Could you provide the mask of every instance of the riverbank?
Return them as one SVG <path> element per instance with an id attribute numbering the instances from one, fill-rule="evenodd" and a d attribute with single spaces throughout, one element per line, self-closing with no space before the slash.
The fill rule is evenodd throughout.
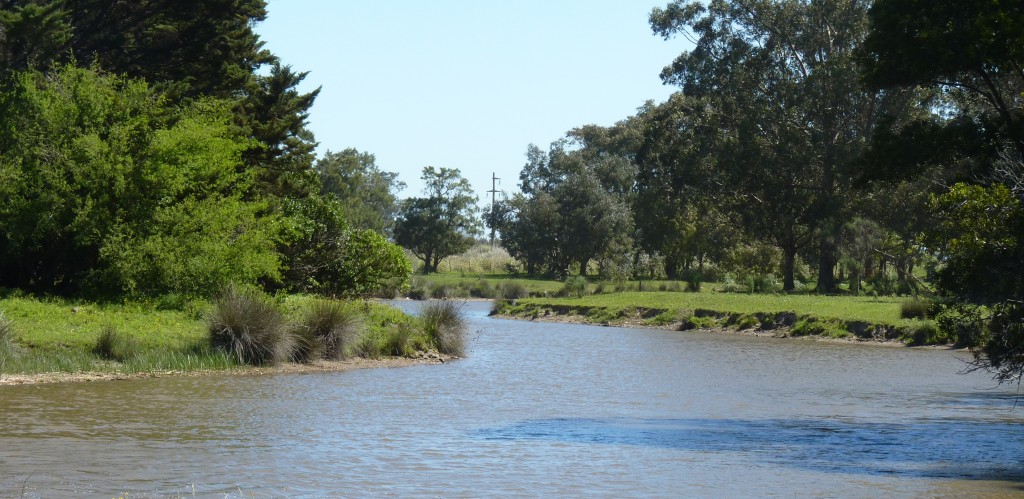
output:
<path id="1" fill-rule="evenodd" d="M 0 386 L 56 383 L 79 382 L 114 381 L 184 376 L 233 375 L 242 376 L 286 374 L 342 372 L 363 369 L 386 368 L 401 368 L 422 365 L 443 364 L 457 359 L 457 357 L 441 355 L 433 352 L 417 357 L 391 357 L 379 359 L 355 358 L 344 360 L 319 360 L 308 364 L 294 363 L 286 363 L 273 366 L 241 366 L 230 369 L 184 371 L 157 371 L 128 373 L 120 372 L 79 372 L 75 373 L 61 372 L 30 374 L 0 374 Z"/>
<path id="2" fill-rule="evenodd" d="M 133 379 L 156 377 L 219 374 L 242 375 L 312 372 L 333 372 L 379 367 L 383 368 L 438 363 L 460 357 L 464 331 L 458 317 L 440 324 L 427 307 L 415 317 L 385 304 L 360 301 L 342 302 L 295 295 L 278 297 L 266 304 L 280 315 L 273 330 L 262 334 L 279 343 L 255 346 L 282 353 L 272 358 L 255 359 L 237 354 L 237 346 L 220 343 L 210 322 L 215 305 L 208 302 L 194 302 L 172 307 L 148 303 L 110 304 L 17 296 L 0 297 L 0 385 Z M 252 320 L 251 314 L 235 313 L 239 319 L 250 323 L 231 325 L 236 328 L 270 327 L 267 321 Z"/>
<path id="3" fill-rule="evenodd" d="M 581 298 L 528 299 L 496 302 L 491 315 L 504 318 L 577 323 L 608 326 L 643 327 L 683 331 L 692 330 L 730 331 L 749 335 L 787 338 L 792 337 L 916 346 L 930 345 L 949 346 L 949 340 L 939 333 L 933 320 L 905 319 L 900 318 L 901 301 L 850 297 L 763 295 L 741 295 L 721 293 L 642 293 L 588 296 Z"/>

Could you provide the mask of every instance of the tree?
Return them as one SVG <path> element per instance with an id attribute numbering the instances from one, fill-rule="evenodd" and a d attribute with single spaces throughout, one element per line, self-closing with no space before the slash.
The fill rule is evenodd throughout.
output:
<path id="1" fill-rule="evenodd" d="M 1021 156 L 1024 151 L 1024 109 L 1020 97 L 1024 87 L 1024 8 L 1016 2 L 971 0 L 966 2 L 899 0 L 877 0 L 870 11 L 871 29 L 863 50 L 869 84 L 888 89 L 917 85 L 926 86 L 946 97 L 947 105 L 927 110 L 938 115 L 930 134 L 903 134 L 900 138 L 909 148 L 926 149 L 937 140 L 955 144 L 961 157 L 966 155 L 976 166 L 944 193 L 933 195 L 930 207 L 936 223 L 924 233 L 927 245 L 938 251 L 945 265 L 939 271 L 938 289 L 952 301 L 939 324 L 950 332 L 969 331 L 982 337 L 960 339 L 976 340 L 975 366 L 992 371 L 999 381 L 1019 380 L 1024 373 L 1024 291 L 1020 283 L 1024 226 L 1021 207 L 1024 191 L 1020 188 Z M 952 157 L 943 166 L 950 167 L 960 158 Z"/>
<path id="2" fill-rule="evenodd" d="M 464 252 L 470 248 L 480 230 L 480 221 L 476 218 L 477 209 L 475 204 L 478 199 L 473 193 L 468 180 L 462 178 L 458 169 L 428 167 L 424 168 L 421 178 L 425 183 L 424 198 L 410 198 L 403 202 L 394 231 L 396 243 L 408 249 L 424 263 L 424 273 L 436 272 L 441 261 L 446 257 Z"/>
<path id="3" fill-rule="evenodd" d="M 342 202 L 347 219 L 352 227 L 359 229 L 370 229 L 386 236 L 391 235 L 398 209 L 397 193 L 405 188 L 405 184 L 397 179 L 399 174 L 380 170 L 376 164 L 374 155 L 349 148 L 339 153 L 327 152 L 316 164 L 316 170 L 319 176 L 322 194 L 336 197 Z"/>
<path id="4" fill-rule="evenodd" d="M 524 261 L 530 274 L 544 267 L 550 274 L 565 276 L 574 264 L 582 275 L 586 275 L 589 263 L 615 253 L 621 255 L 631 253 L 633 231 L 627 198 L 631 195 L 635 167 L 631 160 L 602 148 L 599 137 L 607 137 L 606 132 L 593 127 L 570 132 L 569 137 L 581 142 L 579 149 L 569 150 L 569 139 L 554 143 L 546 154 L 532 144 L 527 151 L 528 162 L 520 174 L 522 195 L 500 204 L 487 218 L 489 225 L 502 232 L 502 242 L 512 255 Z"/>
<path id="5" fill-rule="evenodd" d="M 319 91 L 299 94 L 297 87 L 307 74 L 294 72 L 266 49 L 253 28 L 267 17 L 265 0 L 38 0 L 31 2 L 0 0 L 0 68 L 46 70 L 54 64 L 71 64 L 86 60 L 104 71 L 144 80 L 174 102 L 209 97 L 233 101 L 235 121 L 253 141 L 245 155 L 245 165 L 258 172 L 260 190 L 278 196 L 307 195 L 314 185 L 311 170 L 315 140 L 306 126 L 308 113 Z"/>
<path id="6" fill-rule="evenodd" d="M 864 56 L 867 68 L 866 81 L 878 88 L 894 88 L 917 85 L 935 86 L 947 92 L 981 97 L 991 112 L 989 129 L 1008 140 L 1019 153 L 1024 153 L 1024 107 L 1019 99 L 1024 80 L 1024 7 L 1018 2 L 999 0 L 876 0 L 869 11 L 871 30 L 864 43 Z"/>
<path id="7" fill-rule="evenodd" d="M 818 289 L 833 291 L 838 235 L 849 206 L 846 196 L 853 177 L 853 168 L 881 112 L 902 102 L 883 92 L 869 92 L 859 87 L 860 75 L 856 62 L 857 50 L 866 34 L 867 0 L 835 0 L 821 1 L 713 0 L 706 5 L 693 1 L 676 1 L 651 13 L 653 31 L 667 38 L 679 33 L 695 35 L 696 47 L 682 54 L 661 75 L 666 82 L 679 85 L 685 96 L 700 99 L 711 108 L 717 121 L 713 140 L 723 145 L 716 160 L 729 189 L 749 208 L 744 215 L 752 232 L 773 241 L 784 253 L 784 289 L 793 289 L 792 267 L 796 255 L 805 244 L 814 243 L 818 259 Z"/>
<path id="8" fill-rule="evenodd" d="M 91 292 L 150 295 L 171 292 L 200 295 L 212 292 L 229 281 L 247 283 L 278 278 L 279 259 L 274 249 L 275 222 L 261 202 L 249 201 L 254 179 L 242 168 L 241 155 L 251 144 L 231 125 L 230 102 L 202 99 L 176 108 L 142 81 L 102 74 L 94 70 L 63 66 L 44 74 L 32 71 L 16 74 L 12 91 L 0 96 L 0 125 L 5 132 L 0 140 L 0 191 L 5 202 L 0 207 L 0 282 L 1 286 L 64 294 Z"/>

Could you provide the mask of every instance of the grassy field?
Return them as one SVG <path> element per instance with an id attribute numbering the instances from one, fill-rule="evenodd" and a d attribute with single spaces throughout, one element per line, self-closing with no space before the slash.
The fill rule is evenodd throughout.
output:
<path id="1" fill-rule="evenodd" d="M 0 312 L 7 327 L 0 327 L 0 374 L 83 373 L 134 373 L 147 372 L 221 370 L 243 367 L 238 360 L 211 346 L 206 317 L 212 305 L 205 302 L 192 303 L 179 310 L 162 310 L 150 304 L 99 304 L 56 299 L 42 299 L 20 296 L 0 297 Z M 357 356 L 372 358 L 409 355 L 431 348 L 431 340 L 423 331 L 424 325 L 419 318 L 409 316 L 392 307 L 372 302 L 350 302 L 346 307 L 355 309 L 364 320 L 352 349 Z M 295 295 L 276 297 L 275 301 L 290 325 L 297 323 L 317 298 Z M 122 358 L 112 359 L 100 346 L 111 331 L 118 337 L 118 348 L 127 352 Z"/>

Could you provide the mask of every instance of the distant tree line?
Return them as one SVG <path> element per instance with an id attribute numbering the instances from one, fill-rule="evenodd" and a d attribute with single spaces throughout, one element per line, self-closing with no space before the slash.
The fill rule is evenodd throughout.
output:
<path id="1" fill-rule="evenodd" d="M 938 324 L 966 344 L 980 346 L 978 366 L 994 369 L 1003 380 L 1017 379 L 1024 370 L 1024 215 L 1024 7 L 1017 2 L 981 0 L 713 0 L 706 2 L 678 0 L 651 12 L 653 31 L 667 39 L 681 35 L 695 44 L 661 72 L 663 80 L 680 88 L 666 103 L 646 103 L 636 114 L 608 127 L 588 126 L 575 129 L 545 151 L 531 145 L 520 178 L 520 192 L 485 213 L 485 223 L 501 232 L 503 244 L 528 273 L 561 276 L 598 272 L 602 277 L 663 275 L 673 279 L 710 277 L 741 282 L 750 290 L 764 290 L 837 292 L 845 281 L 850 292 L 928 292 L 922 281 L 930 280 L 942 306 Z M 928 278 L 919 279 L 921 265 L 928 269 Z"/>
<path id="2" fill-rule="evenodd" d="M 403 251 L 389 241 L 400 185 L 394 175 L 377 169 L 372 155 L 350 150 L 314 158 L 315 139 L 305 125 L 318 90 L 304 94 L 296 89 L 307 74 L 295 72 L 265 48 L 252 28 L 267 16 L 263 0 L 37 0 L 0 2 L 0 228 L 0 288 L 91 297 L 140 297 L 170 294 L 209 296 L 230 283 L 338 295 L 361 295 L 404 285 L 412 268 Z"/>

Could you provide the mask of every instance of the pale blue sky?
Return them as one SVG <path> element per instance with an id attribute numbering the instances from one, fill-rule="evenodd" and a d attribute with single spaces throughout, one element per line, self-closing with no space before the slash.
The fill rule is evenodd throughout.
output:
<path id="1" fill-rule="evenodd" d="M 310 116 L 310 126 L 320 144 L 318 154 L 352 147 L 375 154 L 380 169 L 396 172 L 408 186 L 401 196 L 421 195 L 420 171 L 425 166 L 457 168 L 473 183 L 482 206 L 486 203 L 492 170 L 502 179 L 500 188 L 514 192 L 530 142 L 545 148 L 574 127 L 590 124 L 610 125 L 632 114 L 647 100 L 664 101 L 674 89 L 661 83 L 659 71 L 687 47 L 684 39 L 663 40 L 652 33 L 646 20 L 652 8 L 666 4 L 668 0 L 438 0 L 432 1 L 268 0 L 268 19 L 256 28 L 268 48 L 296 71 L 309 71 L 303 90 L 323 87 Z"/>

